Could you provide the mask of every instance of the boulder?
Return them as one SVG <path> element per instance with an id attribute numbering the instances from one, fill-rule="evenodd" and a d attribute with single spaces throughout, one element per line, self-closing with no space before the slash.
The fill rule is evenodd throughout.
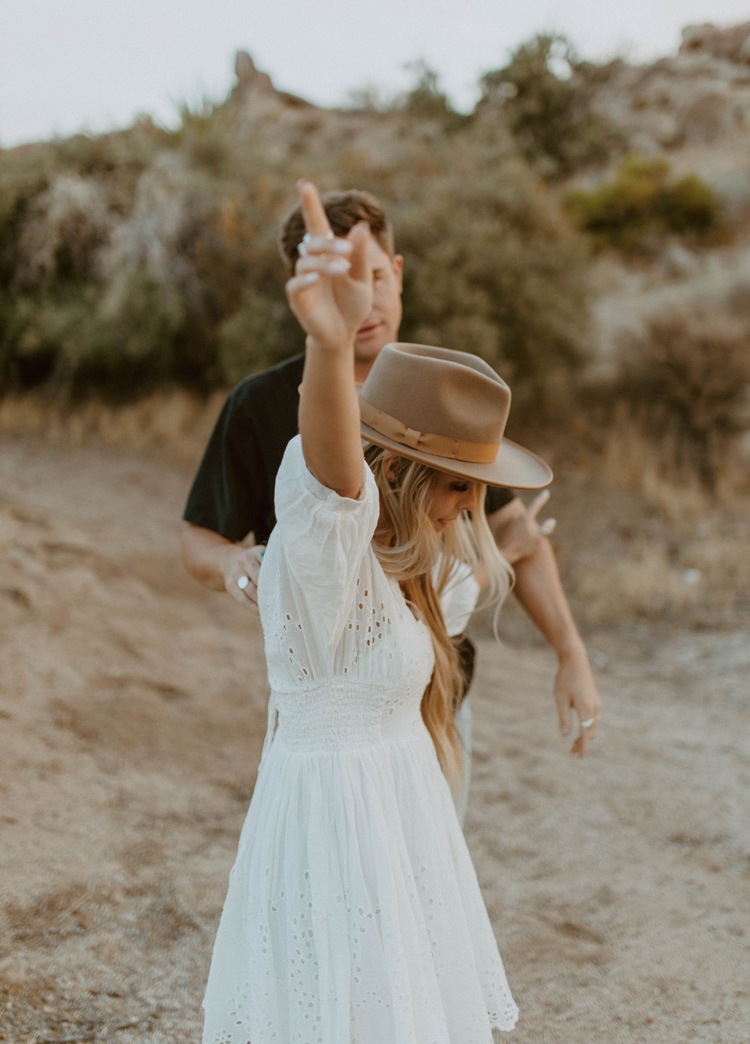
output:
<path id="1" fill-rule="evenodd" d="M 692 93 L 679 108 L 677 116 L 682 138 L 686 143 L 701 145 L 713 144 L 731 133 L 737 121 L 735 109 L 730 92 L 725 88 L 714 88 Z"/>

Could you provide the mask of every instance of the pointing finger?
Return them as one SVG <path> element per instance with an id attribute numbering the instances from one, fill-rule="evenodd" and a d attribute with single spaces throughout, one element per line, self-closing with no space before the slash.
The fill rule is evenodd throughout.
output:
<path id="1" fill-rule="evenodd" d="M 301 208 L 306 230 L 314 236 L 330 237 L 332 233 L 328 219 L 315 186 L 312 182 L 301 180 L 298 184 Z"/>
<path id="2" fill-rule="evenodd" d="M 549 500 L 550 494 L 549 490 L 545 489 L 534 498 L 528 509 L 528 514 L 530 518 L 535 519 L 540 510 L 547 502 Z"/>
<path id="3" fill-rule="evenodd" d="M 367 250 L 369 227 L 367 221 L 359 221 L 349 233 L 349 241 L 352 245 L 351 264 L 351 269 L 350 273 L 353 279 L 362 282 L 368 282 L 369 270 L 367 260 Z"/>
<path id="4" fill-rule="evenodd" d="M 544 536 L 550 536 L 555 530 L 557 522 L 555 518 L 548 518 L 542 522 L 539 528 L 539 532 Z"/>

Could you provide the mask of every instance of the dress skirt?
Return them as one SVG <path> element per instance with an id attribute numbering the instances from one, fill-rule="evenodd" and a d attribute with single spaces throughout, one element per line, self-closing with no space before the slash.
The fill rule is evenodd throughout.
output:
<path id="1" fill-rule="evenodd" d="M 492 1044 L 491 1028 L 512 1029 L 517 1015 L 472 864 L 430 736 L 420 724 L 409 737 L 343 753 L 307 753 L 285 749 L 281 729 L 264 761 L 242 835 L 218 932 L 205 999 L 205 1044 Z"/>

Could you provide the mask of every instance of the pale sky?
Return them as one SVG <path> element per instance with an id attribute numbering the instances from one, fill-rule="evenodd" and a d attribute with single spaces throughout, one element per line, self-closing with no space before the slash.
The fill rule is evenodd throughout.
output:
<path id="1" fill-rule="evenodd" d="M 750 20 L 750 0 L 633 0 L 616 4 L 603 0 L 265 0 L 0 0 L 0 147 L 83 130 L 97 132 L 129 124 L 137 113 L 149 113 L 160 123 L 174 124 L 179 102 L 195 105 L 204 97 L 221 101 L 232 85 L 235 50 L 246 49 L 278 87 L 325 106 L 345 102 L 349 91 L 376 85 L 390 95 L 414 82 L 404 65 L 422 58 L 440 74 L 442 85 L 458 107 L 471 108 L 481 73 L 503 66 L 514 46 L 543 30 L 560 30 L 570 37 L 583 57 L 599 60 L 621 54 L 637 62 L 677 51 L 682 26 L 709 21 L 725 26 Z"/>

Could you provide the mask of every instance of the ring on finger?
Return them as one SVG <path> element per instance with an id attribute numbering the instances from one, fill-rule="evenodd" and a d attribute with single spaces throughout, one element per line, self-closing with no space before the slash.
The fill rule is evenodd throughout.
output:
<path id="1" fill-rule="evenodd" d="M 596 718 L 589 718 L 580 722 L 581 729 L 588 729 L 592 728 L 595 723 Z"/>
<path id="2" fill-rule="evenodd" d="M 329 242 L 333 242 L 335 238 L 333 231 L 329 229 L 324 233 L 314 234 L 308 231 L 304 235 L 298 246 L 298 255 L 305 258 L 309 254 L 311 245 L 316 240 L 321 240 Z"/>
<path id="3" fill-rule="evenodd" d="M 247 589 L 250 584 L 250 578 L 246 574 L 242 574 L 236 581 L 238 588 L 243 591 Z"/>

